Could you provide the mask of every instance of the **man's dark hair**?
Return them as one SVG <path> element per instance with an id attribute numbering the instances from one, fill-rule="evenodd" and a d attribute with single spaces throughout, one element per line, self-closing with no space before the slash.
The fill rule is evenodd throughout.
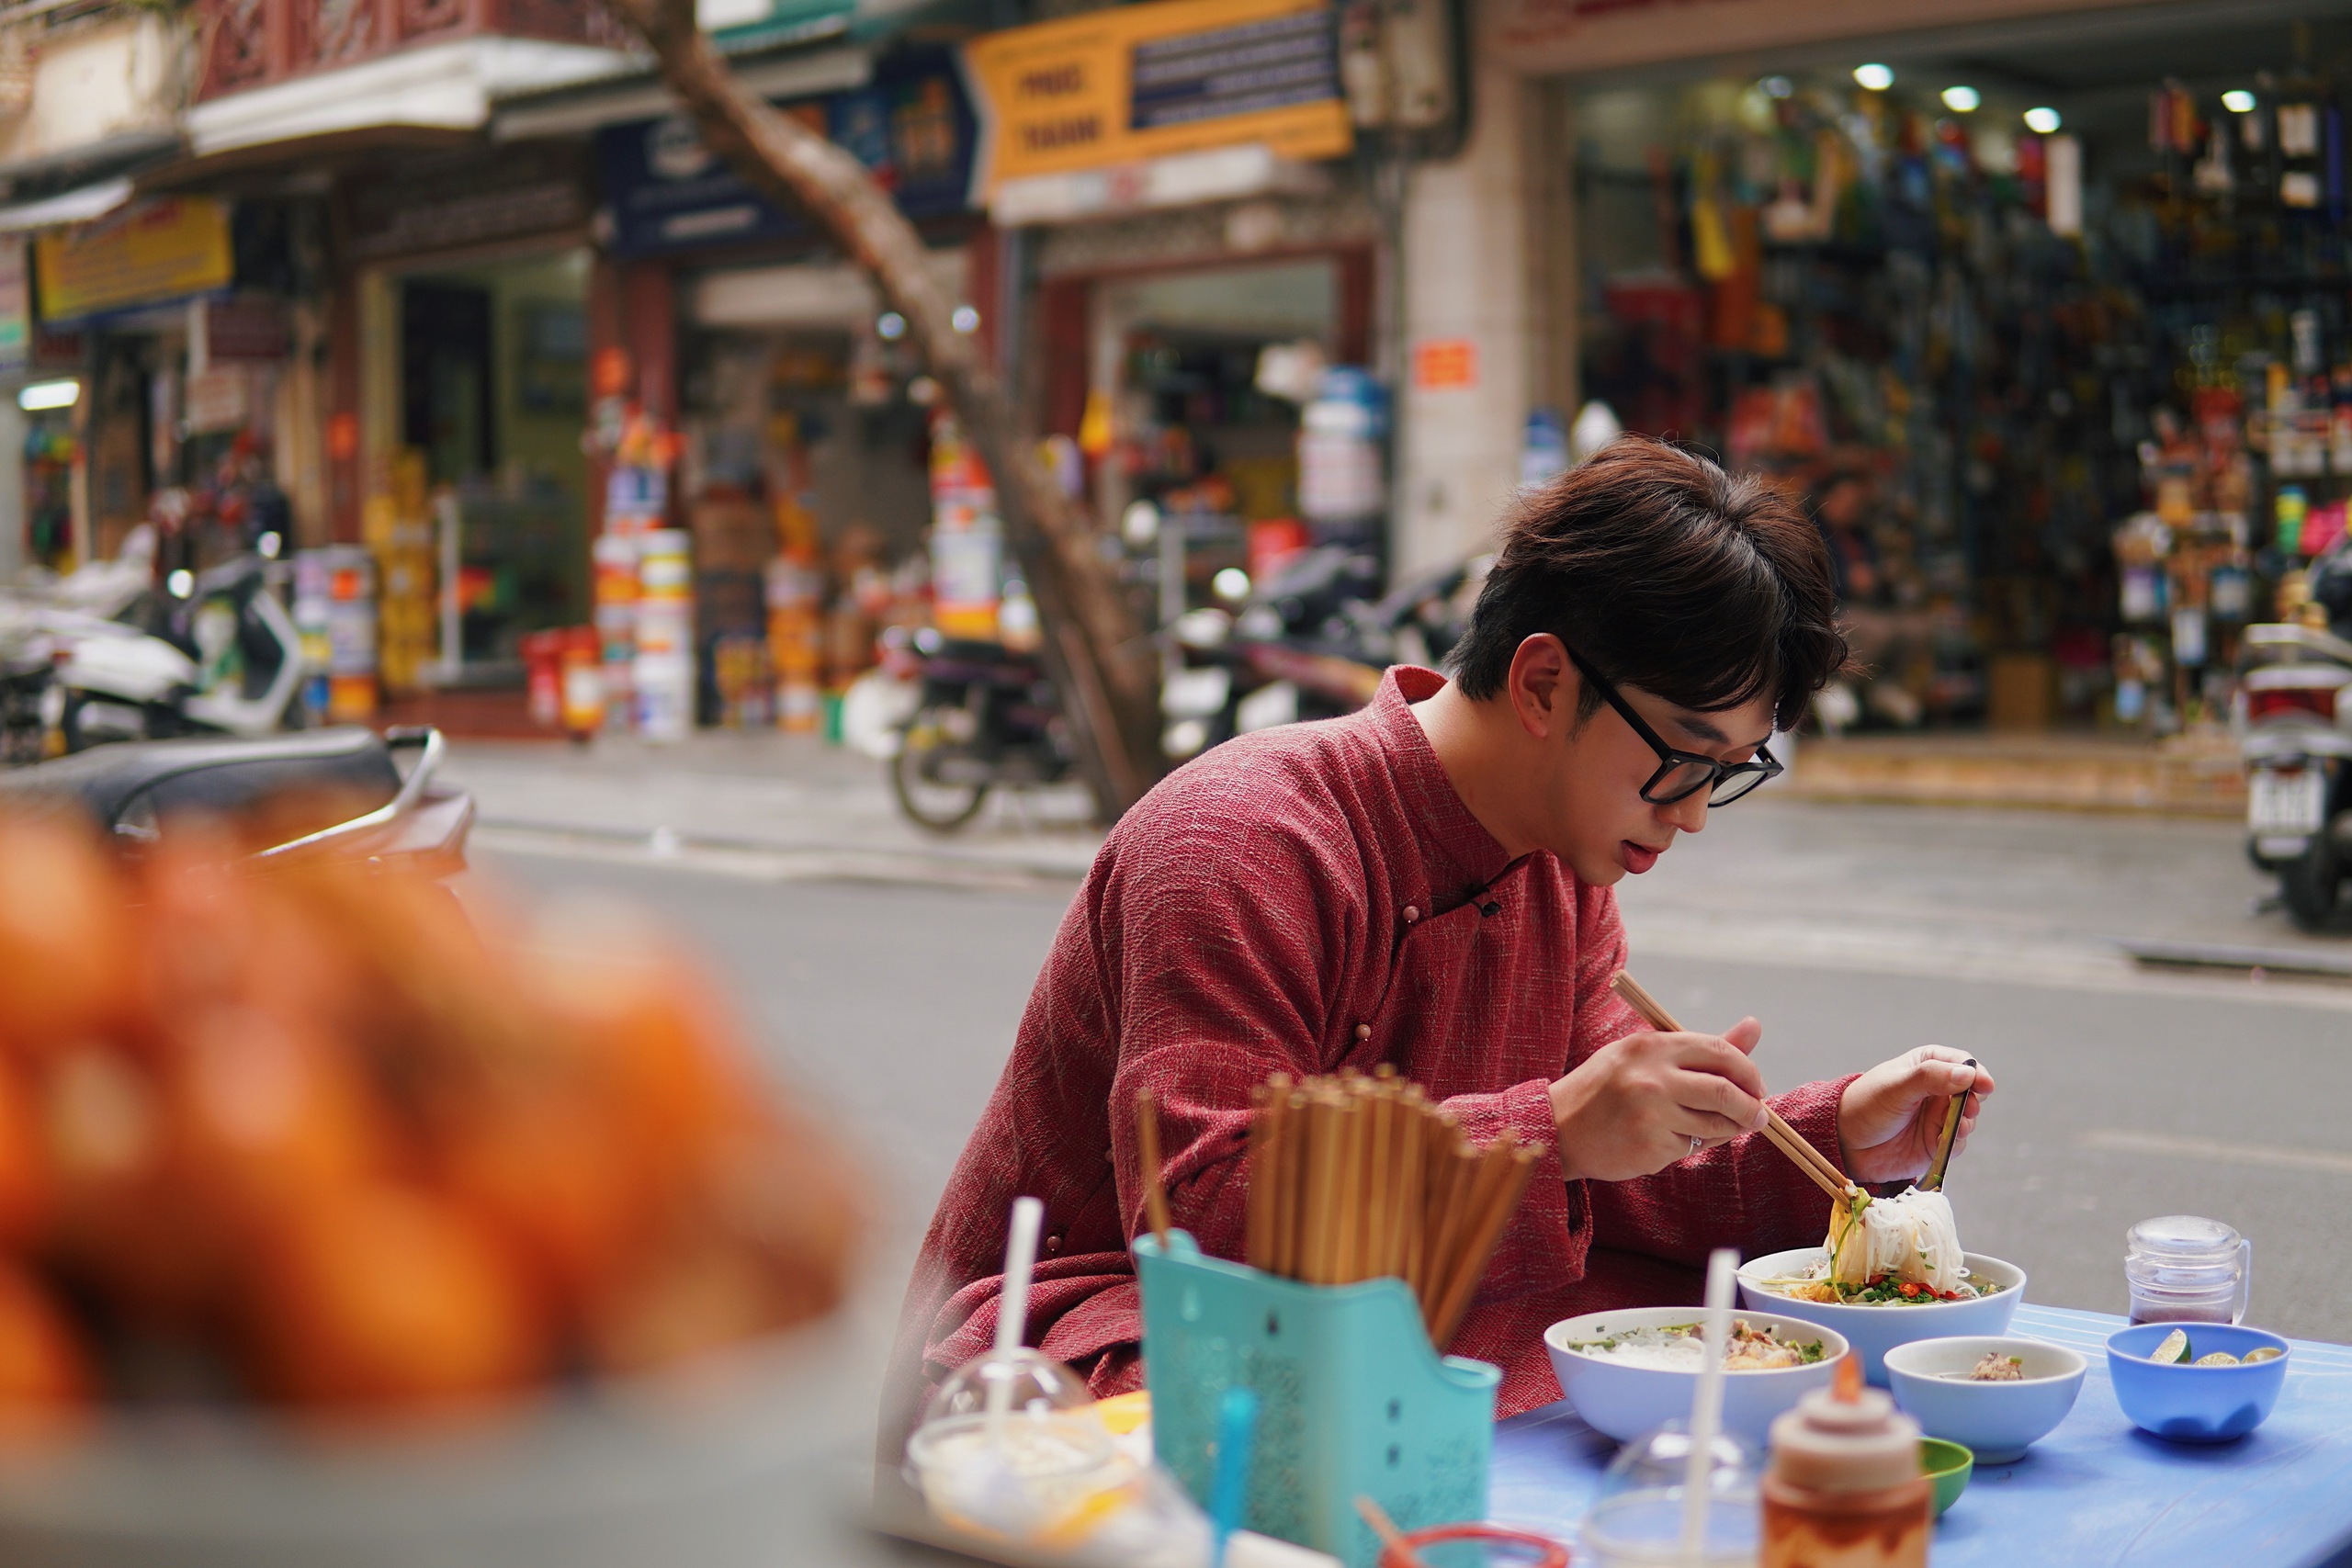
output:
<path id="1" fill-rule="evenodd" d="M 1552 633 L 1612 682 L 1629 683 L 1689 710 L 1719 712 L 1769 694 L 1781 729 L 1794 728 L 1814 693 L 1847 665 L 1848 645 L 1835 624 L 1837 599 L 1826 547 L 1798 503 L 1754 476 L 1731 477 L 1712 460 L 1654 439 L 1628 434 L 1612 442 L 1584 464 L 1521 497 L 1506 525 L 1500 550 L 1478 597 L 1468 631 L 1454 651 L 1455 679 L 1465 696 L 1483 699 L 1503 691 L 1516 649 L 1531 635 Z M 1591 682 L 1585 682 L 1577 721 L 1589 719 L 1601 701 Z"/>

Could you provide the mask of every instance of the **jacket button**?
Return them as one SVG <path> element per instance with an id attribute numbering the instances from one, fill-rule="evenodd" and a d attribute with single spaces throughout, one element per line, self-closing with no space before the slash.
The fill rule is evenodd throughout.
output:
<path id="1" fill-rule="evenodd" d="M 1064 1237 L 1059 1232 L 1047 1235 L 1044 1247 L 1048 1255 L 1057 1255 L 1064 1244 Z"/>
<path id="2" fill-rule="evenodd" d="M 1403 918 L 1406 923 L 1409 925 L 1417 922 L 1420 916 L 1420 912 L 1417 906 L 1408 905 L 1403 911 Z"/>
<path id="3" fill-rule="evenodd" d="M 1360 1022 L 1355 1029 L 1355 1035 L 1358 1040 L 1368 1040 L 1372 1032 L 1371 1025 L 1366 1022 Z"/>

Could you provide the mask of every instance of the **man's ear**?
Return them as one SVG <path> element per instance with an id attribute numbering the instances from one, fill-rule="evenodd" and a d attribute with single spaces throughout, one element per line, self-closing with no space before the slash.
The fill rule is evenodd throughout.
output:
<path id="1" fill-rule="evenodd" d="M 1581 691 L 1579 675 L 1566 657 L 1564 644 L 1553 634 L 1538 633 L 1525 637 L 1515 651 L 1509 671 L 1507 692 L 1521 728 L 1533 738 L 1547 739 L 1574 725 Z"/>

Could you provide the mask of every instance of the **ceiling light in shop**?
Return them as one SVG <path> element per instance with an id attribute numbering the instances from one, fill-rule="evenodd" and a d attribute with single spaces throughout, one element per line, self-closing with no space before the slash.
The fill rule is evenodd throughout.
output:
<path id="1" fill-rule="evenodd" d="M 2222 103 L 2228 111 L 2237 114 L 2246 114 L 2256 108 L 2257 102 L 2256 95 L 2249 91 L 2239 89 L 2226 92 L 2222 95 Z"/>
<path id="2" fill-rule="evenodd" d="M 1758 84 L 1758 88 L 1768 96 L 1778 99 L 1786 98 L 1792 96 L 1794 90 L 1793 85 L 1787 76 L 1772 75 L 1761 79 Z"/>
<path id="3" fill-rule="evenodd" d="M 2028 129 L 2039 134 L 2048 135 L 2056 132 L 2063 124 L 2062 115 L 2056 109 L 2046 107 L 2037 107 L 2025 111 L 2023 118 Z"/>
<path id="4" fill-rule="evenodd" d="M 1883 92 L 1891 87 L 1894 79 L 1894 73 L 1889 66 L 1882 63 L 1866 63 L 1854 68 L 1852 75 L 1858 85 L 1869 91 Z"/>
<path id="5" fill-rule="evenodd" d="M 967 334 L 976 332 L 979 324 L 979 314 L 975 308 L 967 304 L 956 306 L 951 317 L 951 324 L 956 333 Z"/>
<path id="6" fill-rule="evenodd" d="M 902 315 L 894 310 L 881 314 L 876 324 L 876 332 L 885 341 L 897 341 L 905 335 L 908 323 Z"/>
<path id="7" fill-rule="evenodd" d="M 1981 94 L 1972 86 L 1954 85 L 1944 89 L 1939 96 L 1946 107 L 1958 113 L 1973 112 L 1981 104 Z"/>
<path id="8" fill-rule="evenodd" d="M 20 409 L 28 412 L 47 411 L 72 407 L 79 400 L 80 390 L 78 380 L 66 379 L 28 384 L 19 392 L 17 398 Z"/>

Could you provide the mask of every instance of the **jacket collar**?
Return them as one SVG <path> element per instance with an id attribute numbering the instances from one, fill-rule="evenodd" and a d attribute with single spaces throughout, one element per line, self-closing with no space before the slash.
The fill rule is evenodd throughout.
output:
<path id="1" fill-rule="evenodd" d="M 1399 795 L 1409 812 L 1430 875 L 1430 895 L 1443 907 L 1491 884 L 1506 871 L 1511 857 L 1462 801 L 1409 705 L 1433 696 L 1445 683 L 1445 677 L 1433 670 L 1400 664 L 1387 671 L 1369 708 L 1372 726 Z"/>

